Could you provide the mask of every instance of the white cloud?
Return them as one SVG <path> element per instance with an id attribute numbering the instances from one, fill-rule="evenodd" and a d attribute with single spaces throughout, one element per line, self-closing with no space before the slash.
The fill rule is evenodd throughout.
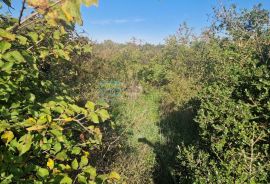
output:
<path id="1" fill-rule="evenodd" d="M 119 24 L 133 23 L 137 23 L 144 22 L 145 20 L 141 18 L 136 18 L 132 19 L 110 19 L 100 20 L 96 20 L 90 21 L 91 24 L 98 25 L 104 25 Z"/>

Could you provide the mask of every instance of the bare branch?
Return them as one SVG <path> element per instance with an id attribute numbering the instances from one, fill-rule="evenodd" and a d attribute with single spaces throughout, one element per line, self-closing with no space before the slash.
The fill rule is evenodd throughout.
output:
<path id="1" fill-rule="evenodd" d="M 72 121 L 76 122 L 78 124 L 86 131 L 90 134 L 93 134 L 93 132 L 82 124 L 81 121 L 85 119 L 85 117 L 82 118 L 78 120 L 76 119 L 72 119 Z M 65 119 L 52 119 L 55 121 L 65 121 Z"/>
<path id="2" fill-rule="evenodd" d="M 23 14 L 23 13 L 26 8 L 25 6 L 26 0 L 23 0 L 22 5 L 22 6 L 19 17 L 18 24 L 21 25 L 21 21 Z"/>

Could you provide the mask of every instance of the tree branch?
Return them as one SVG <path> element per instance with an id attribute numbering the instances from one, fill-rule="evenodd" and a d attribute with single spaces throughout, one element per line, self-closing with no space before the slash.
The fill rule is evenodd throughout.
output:
<path id="1" fill-rule="evenodd" d="M 15 31 L 19 29 L 20 26 L 29 20 L 34 18 L 39 14 L 37 11 L 33 13 L 27 17 L 23 20 L 19 20 L 19 23 L 14 25 L 12 29 L 13 30 Z M 48 7 L 43 11 L 45 11 L 44 15 L 45 14 L 53 7 L 57 5 L 63 1 L 64 0 L 59 0 L 57 1 Z M 23 7 L 25 7 L 25 0 L 24 0 Z M 22 7 L 21 14 L 23 13 L 23 9 Z"/>
<path id="2" fill-rule="evenodd" d="M 23 14 L 23 13 L 26 8 L 25 6 L 26 0 L 23 0 L 22 5 L 22 6 L 19 17 L 18 24 L 19 25 L 21 25 L 21 21 Z"/>
<path id="3" fill-rule="evenodd" d="M 86 131 L 90 134 L 92 135 L 94 132 L 93 132 L 82 124 L 81 121 L 85 119 L 85 117 L 84 117 L 80 119 L 72 119 L 72 121 L 76 122 L 78 124 Z M 55 121 L 65 121 L 65 119 L 61 119 L 57 118 L 59 119 L 52 119 Z"/>

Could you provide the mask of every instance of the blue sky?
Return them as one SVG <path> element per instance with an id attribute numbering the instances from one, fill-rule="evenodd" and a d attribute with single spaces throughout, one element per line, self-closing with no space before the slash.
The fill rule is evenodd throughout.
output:
<path id="1" fill-rule="evenodd" d="M 209 15 L 211 15 L 213 7 L 219 4 L 220 0 L 100 0 L 98 7 L 89 7 L 91 8 L 82 7 L 82 12 L 84 23 L 83 27 L 78 28 L 79 31 L 85 30 L 87 36 L 94 40 L 101 41 L 108 39 L 118 42 L 124 42 L 129 41 L 133 36 L 146 42 L 155 43 L 162 43 L 167 36 L 176 32 L 182 22 L 186 21 L 188 25 L 194 28 L 196 32 L 200 32 L 205 27 L 210 24 Z M 270 0 L 229 0 L 225 1 L 221 1 L 227 4 L 234 3 L 241 8 L 251 8 L 254 4 L 261 3 L 263 4 L 264 8 L 270 9 Z M 23 0 L 12 0 L 15 8 L 20 7 L 21 1 Z"/>
<path id="2" fill-rule="evenodd" d="M 209 16 L 208 15 L 212 13 L 212 8 L 218 5 L 219 1 L 217 0 L 100 0 L 98 7 L 93 7 L 89 9 L 82 8 L 84 23 L 83 29 L 87 32 L 89 37 L 95 40 L 101 41 L 105 39 L 110 39 L 119 42 L 127 42 L 131 37 L 135 37 L 151 43 L 162 43 L 167 36 L 176 32 L 182 22 L 186 21 L 188 25 L 194 28 L 196 32 L 200 32 L 204 27 L 210 24 Z M 243 8 L 249 8 L 258 3 L 262 3 L 266 9 L 270 9 L 270 0 L 233 0 L 224 2 L 234 3 Z"/>

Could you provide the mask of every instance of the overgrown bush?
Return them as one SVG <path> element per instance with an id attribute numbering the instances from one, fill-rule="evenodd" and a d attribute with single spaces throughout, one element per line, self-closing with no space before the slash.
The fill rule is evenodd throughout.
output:
<path id="1" fill-rule="evenodd" d="M 178 159 L 179 163 L 178 176 L 180 183 L 186 182 L 205 183 L 269 183 L 269 170 L 270 166 L 269 153 L 269 118 L 270 110 L 269 101 L 270 97 L 269 58 L 269 12 L 256 5 L 251 11 L 244 10 L 240 14 L 233 6 L 231 10 L 225 8 L 217 14 L 220 25 L 218 28 L 222 28 L 229 36 L 225 38 L 221 38 L 220 47 L 222 51 L 219 58 L 214 65 L 215 71 L 220 71 L 218 75 L 210 80 L 208 84 L 200 94 L 200 106 L 196 120 L 200 128 L 200 139 L 198 143 L 190 146 L 180 145 Z"/>
<path id="2" fill-rule="evenodd" d="M 91 5 L 94 1 L 43 1 L 42 6 L 34 1 L 27 1 L 38 13 L 34 13 L 24 20 L 12 18 L 4 15 L 0 16 L 0 100 L 0 132 L 1 136 L 0 153 L 0 183 L 96 183 L 113 182 L 119 180 L 120 176 L 114 172 L 107 174 L 101 175 L 91 163 L 91 152 L 99 147 L 102 142 L 102 135 L 99 123 L 104 122 L 110 118 L 107 110 L 108 104 L 98 104 L 88 101 L 82 107 L 77 105 L 72 97 L 68 96 L 68 87 L 61 83 L 53 74 L 51 67 L 70 60 L 73 52 L 89 52 L 89 45 L 77 45 L 71 37 L 73 24 L 81 21 L 79 11 L 82 2 L 87 5 Z M 22 13 L 27 4 L 23 1 Z M 10 7 L 11 1 L 4 1 Z M 63 6 L 60 10 L 59 3 Z"/>

